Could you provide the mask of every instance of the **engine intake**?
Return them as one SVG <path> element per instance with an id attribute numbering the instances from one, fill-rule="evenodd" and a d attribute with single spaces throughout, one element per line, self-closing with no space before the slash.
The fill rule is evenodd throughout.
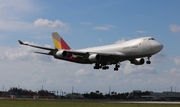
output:
<path id="1" fill-rule="evenodd" d="M 92 62 L 97 62 L 101 60 L 101 56 L 97 54 L 92 54 L 87 58 Z"/>
<path id="2" fill-rule="evenodd" d="M 58 50 L 55 56 L 56 58 L 60 58 L 61 59 L 66 57 L 67 56 L 67 52 L 63 50 L 60 50 L 59 52 Z"/>
<path id="3" fill-rule="evenodd" d="M 145 61 L 144 60 L 143 58 L 136 58 L 136 59 L 129 61 L 133 64 L 138 65 L 143 65 Z"/>

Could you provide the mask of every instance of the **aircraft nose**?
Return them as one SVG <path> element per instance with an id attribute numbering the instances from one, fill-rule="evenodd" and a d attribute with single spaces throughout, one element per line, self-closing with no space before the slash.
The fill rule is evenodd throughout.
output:
<path id="1" fill-rule="evenodd" d="M 151 43 L 151 47 L 154 53 L 156 53 L 162 50 L 164 46 L 160 43 L 156 41 L 152 41 Z"/>

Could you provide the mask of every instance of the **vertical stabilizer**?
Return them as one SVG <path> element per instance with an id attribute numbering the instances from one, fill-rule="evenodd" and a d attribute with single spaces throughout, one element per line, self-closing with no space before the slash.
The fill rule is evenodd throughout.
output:
<path id="1" fill-rule="evenodd" d="M 55 48 L 58 49 L 63 49 L 70 50 L 71 49 L 68 45 L 63 39 L 57 32 L 53 32 L 52 35 L 53 40 Z"/>

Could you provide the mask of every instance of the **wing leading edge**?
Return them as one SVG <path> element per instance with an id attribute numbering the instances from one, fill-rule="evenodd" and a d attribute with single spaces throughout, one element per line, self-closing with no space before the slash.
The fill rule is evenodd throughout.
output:
<path id="1" fill-rule="evenodd" d="M 32 47 L 41 49 L 46 50 L 50 50 L 51 51 L 56 49 L 45 47 L 34 45 L 29 44 L 25 43 L 20 40 L 17 41 L 22 45 L 24 45 Z"/>

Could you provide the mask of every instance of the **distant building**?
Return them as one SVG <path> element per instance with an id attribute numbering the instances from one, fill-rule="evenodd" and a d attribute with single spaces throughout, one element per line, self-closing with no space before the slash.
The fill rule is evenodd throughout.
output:
<path id="1" fill-rule="evenodd" d="M 151 91 L 141 92 L 141 90 L 133 90 L 135 91 L 131 92 L 130 93 L 127 97 L 127 98 L 137 100 L 166 100 L 171 101 L 171 100 L 175 101 L 173 100 L 179 100 L 180 102 L 180 92 L 165 91 L 163 92 L 155 92 Z"/>
<path id="2" fill-rule="evenodd" d="M 75 99 L 84 99 L 84 96 L 82 94 L 76 93 L 72 93 L 70 94 L 66 94 L 65 98 L 66 96 L 66 98 Z"/>
<path id="3" fill-rule="evenodd" d="M 132 99 L 137 99 L 141 98 L 141 95 L 142 91 L 140 90 L 133 90 L 133 92 L 130 92 L 128 96 L 126 97 Z"/>
<path id="4" fill-rule="evenodd" d="M 170 92 L 166 91 L 161 93 L 159 92 L 150 92 L 150 96 L 152 99 L 153 100 L 180 100 L 180 92 Z"/>

